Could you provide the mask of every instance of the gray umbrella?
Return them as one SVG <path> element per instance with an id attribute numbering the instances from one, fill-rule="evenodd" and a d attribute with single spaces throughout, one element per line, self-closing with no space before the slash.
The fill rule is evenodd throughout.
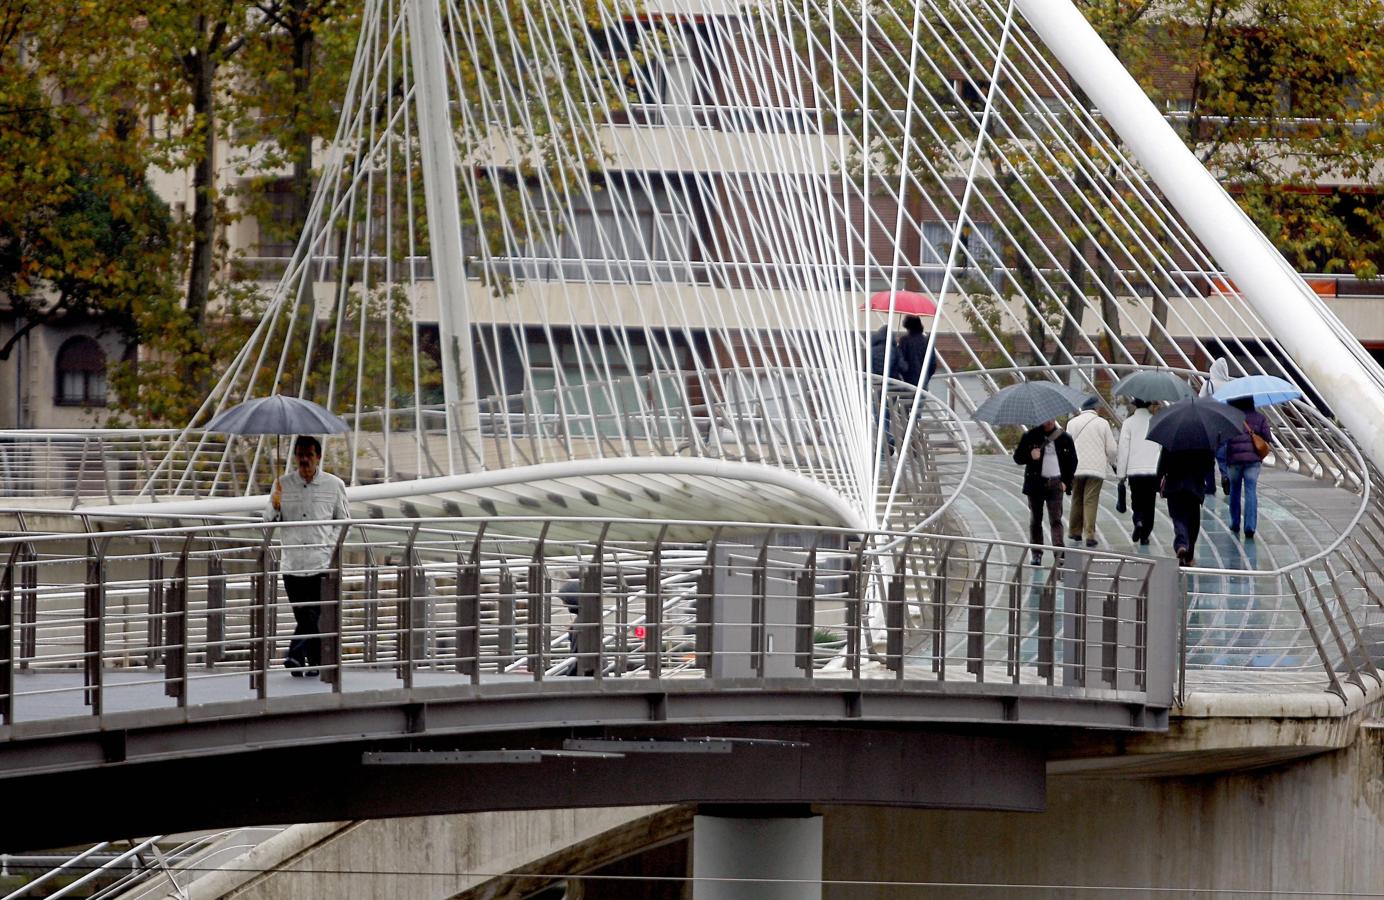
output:
<path id="1" fill-rule="evenodd" d="M 1084 392 L 1052 381 L 1038 380 L 1022 382 L 1002 389 L 984 401 L 972 415 L 975 420 L 998 426 L 1019 424 L 1036 425 L 1076 411 L 1089 396 Z"/>
<path id="2" fill-rule="evenodd" d="M 350 431 L 350 426 L 345 421 L 314 402 L 295 397 L 276 394 L 267 397 L 252 399 L 223 411 L 204 426 L 207 431 L 241 435 L 258 434 L 291 435 L 310 434 L 343 433 Z"/>
<path id="3" fill-rule="evenodd" d="M 1112 395 L 1121 395 L 1149 402 L 1174 402 L 1193 397 L 1194 393 L 1182 379 L 1169 372 L 1145 370 L 1131 373 L 1118 381 L 1112 388 Z"/>

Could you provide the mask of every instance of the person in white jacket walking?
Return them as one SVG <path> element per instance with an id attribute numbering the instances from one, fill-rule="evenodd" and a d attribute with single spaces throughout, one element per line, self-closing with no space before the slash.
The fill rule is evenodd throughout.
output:
<path id="1" fill-rule="evenodd" d="M 1147 401 L 1135 399 L 1133 412 L 1125 420 L 1120 431 L 1115 471 L 1120 479 L 1127 479 L 1133 525 L 1131 540 L 1147 547 L 1153 529 L 1158 481 L 1157 473 L 1162 447 L 1146 438 L 1151 423 L 1152 413 L 1151 404 Z"/>
<path id="2" fill-rule="evenodd" d="M 281 527 L 276 533 L 282 547 L 280 566 L 284 587 L 293 610 L 296 627 L 283 664 L 294 677 L 317 676 L 322 659 L 320 619 L 323 585 L 331 562 L 340 527 L 328 523 Z M 293 450 L 296 469 L 276 479 L 264 517 L 269 522 L 307 522 L 349 518 L 349 509 L 343 480 L 319 468 L 322 452 L 320 440 L 303 434 L 296 439 Z"/>
<path id="3" fill-rule="evenodd" d="M 1098 543 L 1095 536 L 1100 494 L 1106 477 L 1111 474 L 1116 458 L 1118 446 L 1114 431 L 1108 421 L 1098 414 L 1099 398 L 1093 395 L 1084 402 L 1082 412 L 1067 423 L 1067 431 L 1075 443 L 1077 459 L 1077 468 L 1073 486 L 1073 497 L 1068 536 L 1073 541 L 1079 540 L 1084 536 L 1086 547 L 1095 547 Z"/>

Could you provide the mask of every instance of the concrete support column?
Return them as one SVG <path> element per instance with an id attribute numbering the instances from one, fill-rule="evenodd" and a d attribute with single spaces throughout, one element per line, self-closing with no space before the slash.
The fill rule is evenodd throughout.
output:
<path id="1" fill-rule="evenodd" d="M 822 818 L 803 805 L 777 806 L 703 806 L 694 818 L 692 847 L 694 887 L 692 900 L 819 900 L 822 896 Z M 751 881 L 707 879 L 747 879 Z"/>

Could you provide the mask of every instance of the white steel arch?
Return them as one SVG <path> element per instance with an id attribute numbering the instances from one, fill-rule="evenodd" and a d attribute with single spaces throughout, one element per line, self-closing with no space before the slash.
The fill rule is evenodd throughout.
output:
<path id="1" fill-rule="evenodd" d="M 197 429 L 220 408 L 275 390 L 312 397 L 351 418 L 353 435 L 328 447 L 356 492 L 394 494 L 402 508 L 443 478 L 599 461 L 603 471 L 680 468 L 691 479 L 722 461 L 781 470 L 840 499 L 824 506 L 804 492 L 800 508 L 745 481 L 767 521 L 832 508 L 817 521 L 910 528 L 937 519 L 966 483 L 973 449 L 1009 439 L 964 420 L 983 397 L 1011 377 L 1069 378 L 1104 396 L 1112 379 L 1136 365 L 1203 371 L 1214 356 L 1228 356 L 1235 372 L 1282 374 L 1331 406 L 1376 463 L 1384 452 L 1378 415 L 1384 377 L 1191 156 L 1070 3 L 925 0 L 766 2 L 732 11 L 693 0 L 496 2 L 485 0 L 369 0 L 342 119 L 301 241 L 248 343 L 144 491 L 206 497 L 257 496 L 274 472 L 268 442 L 214 440 Z M 925 343 L 941 372 L 932 392 L 894 367 L 904 352 L 888 342 L 880 366 L 871 357 L 869 334 L 900 316 L 868 309 L 870 296 L 893 289 L 929 293 L 942 303 Z M 1306 416 L 1275 414 L 1284 466 L 1341 472 L 1303 461 L 1326 440 Z M 555 515 L 542 490 L 524 499 Z"/>

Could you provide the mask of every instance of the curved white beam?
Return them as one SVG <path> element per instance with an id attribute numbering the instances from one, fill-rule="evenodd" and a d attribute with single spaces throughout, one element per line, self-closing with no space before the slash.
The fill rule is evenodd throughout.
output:
<path id="1" fill-rule="evenodd" d="M 694 481 L 699 477 L 766 485 L 793 493 L 802 498 L 800 509 L 822 518 L 818 524 L 870 530 L 864 515 L 828 486 L 796 473 L 764 464 L 704 458 L 650 457 L 577 460 L 414 480 L 347 487 L 348 500 L 353 503 L 364 503 L 574 479 L 636 475 L 662 475 L 685 476 Z M 83 507 L 78 511 L 92 515 L 145 516 L 175 516 L 254 515 L 264 508 L 268 495 L 206 498 L 180 501 Z M 558 518 L 574 517 L 572 513 L 556 507 L 530 513 Z M 766 508 L 766 522 L 775 521 L 776 508 Z M 650 517 L 657 517 L 658 510 L 651 504 Z M 715 511 L 708 508 L 706 518 L 714 518 Z"/>
<path id="2" fill-rule="evenodd" d="M 1188 225 L 1272 330 L 1274 338 L 1283 346 L 1376 465 L 1384 465 L 1384 372 L 1355 353 L 1341 352 L 1345 344 L 1324 318 L 1332 313 L 1321 308 L 1315 296 L 1183 142 L 1070 0 L 1015 0 L 1018 7 L 1038 35 L 1101 112 Z"/>

